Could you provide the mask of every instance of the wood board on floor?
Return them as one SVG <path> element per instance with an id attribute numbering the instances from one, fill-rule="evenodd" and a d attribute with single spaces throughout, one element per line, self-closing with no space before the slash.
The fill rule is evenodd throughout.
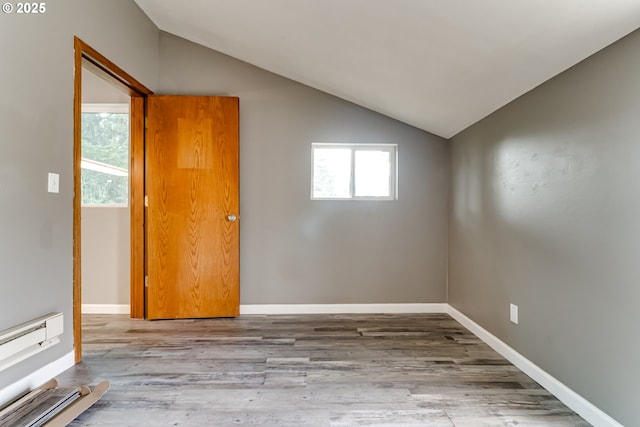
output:
<path id="1" fill-rule="evenodd" d="M 67 425 L 104 395 L 109 387 L 109 381 L 103 381 L 92 390 L 87 386 L 70 387 L 62 388 L 58 387 L 58 380 L 52 379 L 22 396 L 0 410 L 0 424 L 15 427 L 62 427 Z"/>
<path id="2" fill-rule="evenodd" d="M 67 425 L 80 415 L 83 412 L 90 407 L 102 397 L 110 387 L 109 381 L 102 381 L 92 389 L 86 386 L 81 386 L 83 389 L 83 393 L 82 397 L 66 408 L 45 425 L 47 427 L 63 427 Z"/>
<path id="3" fill-rule="evenodd" d="M 330 315 L 247 315 L 232 319 L 171 320 L 150 322 L 130 319 L 125 315 L 83 315 L 84 361 L 57 377 L 62 384 L 94 383 L 103 378 L 115 378 L 108 393 L 69 425 L 76 427 L 116 427 L 145 425 L 149 427 L 173 425 L 332 426 L 360 425 L 381 426 L 503 426 L 508 425 L 586 427 L 590 425 L 530 378 L 446 314 L 334 314 Z"/>

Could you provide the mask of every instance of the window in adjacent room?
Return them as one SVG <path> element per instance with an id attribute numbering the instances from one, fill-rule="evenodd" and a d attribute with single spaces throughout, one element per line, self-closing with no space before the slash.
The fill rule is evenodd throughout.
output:
<path id="1" fill-rule="evenodd" d="M 81 121 L 82 131 L 81 188 L 82 204 L 86 206 L 128 206 L 129 171 L 129 104 L 83 104 Z"/>
<path id="2" fill-rule="evenodd" d="M 342 144 L 312 143 L 312 162 L 311 199 L 316 200 L 330 199 L 349 200 L 397 200 L 397 144 Z"/>

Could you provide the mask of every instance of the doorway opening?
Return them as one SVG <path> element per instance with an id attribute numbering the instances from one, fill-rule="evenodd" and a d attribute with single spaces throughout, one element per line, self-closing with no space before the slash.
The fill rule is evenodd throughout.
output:
<path id="1" fill-rule="evenodd" d="M 89 70 L 84 69 L 82 83 L 82 102 L 81 125 L 82 129 L 81 170 L 82 302 L 82 313 L 129 313 L 130 295 L 130 208 L 129 201 L 130 125 L 130 96 L 98 77 Z"/>
<path id="2" fill-rule="evenodd" d="M 73 318 L 74 350 L 76 364 L 82 360 L 82 226 L 82 169 L 104 167 L 104 163 L 100 165 L 83 160 L 82 139 L 82 127 L 83 75 L 88 76 L 90 72 L 117 89 L 129 97 L 129 140 L 128 203 L 130 214 L 130 312 L 131 318 L 144 318 L 144 277 L 145 273 L 144 252 L 144 119 L 145 97 L 153 93 L 151 91 L 116 65 L 80 39 L 76 37 L 74 41 L 74 191 L 73 214 Z M 112 174 L 123 173 L 117 165 L 107 165 L 107 170 Z"/>

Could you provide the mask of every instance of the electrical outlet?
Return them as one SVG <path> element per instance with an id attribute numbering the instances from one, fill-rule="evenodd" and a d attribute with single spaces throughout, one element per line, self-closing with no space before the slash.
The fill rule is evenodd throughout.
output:
<path id="1" fill-rule="evenodd" d="M 518 324 L 518 306 L 514 304 L 510 304 L 510 321 L 515 324 Z"/>

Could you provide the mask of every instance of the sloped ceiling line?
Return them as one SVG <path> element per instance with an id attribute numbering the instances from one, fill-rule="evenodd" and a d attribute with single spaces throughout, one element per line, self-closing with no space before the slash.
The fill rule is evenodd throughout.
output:
<path id="1" fill-rule="evenodd" d="M 271 0 L 134 0 L 160 29 L 368 108 L 443 137 L 449 138 L 528 91 L 640 27 L 640 0 Z"/>

